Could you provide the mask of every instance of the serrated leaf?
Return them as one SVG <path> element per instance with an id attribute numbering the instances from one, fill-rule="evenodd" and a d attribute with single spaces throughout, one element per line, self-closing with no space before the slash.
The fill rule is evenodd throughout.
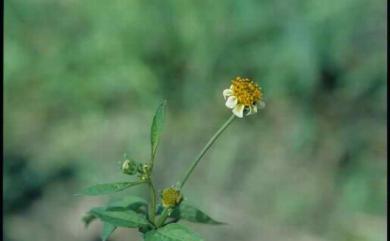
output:
<path id="1" fill-rule="evenodd" d="M 143 198 L 136 196 L 127 196 L 120 199 L 114 200 L 109 203 L 106 208 L 106 210 L 112 210 L 110 211 L 119 210 L 125 210 L 129 209 L 137 212 L 142 206 L 147 206 L 147 202 Z"/>
<path id="2" fill-rule="evenodd" d="M 110 235 L 114 232 L 117 227 L 109 223 L 105 222 L 103 224 L 103 228 L 101 236 L 102 240 L 103 241 L 107 241 Z"/>
<path id="3" fill-rule="evenodd" d="M 196 223 L 211 224 L 219 225 L 220 224 L 226 224 L 215 220 L 205 213 L 187 202 L 183 201 L 178 208 L 177 208 L 172 212 L 171 217 L 176 218 L 184 219 L 185 220 Z"/>
<path id="4" fill-rule="evenodd" d="M 165 119 L 165 117 L 166 101 L 164 100 L 159 106 L 156 111 L 154 116 L 151 128 L 151 147 L 152 159 L 153 159 L 156 153 L 159 142 L 160 136 L 164 125 Z"/>
<path id="5" fill-rule="evenodd" d="M 129 227 L 134 228 L 149 224 L 147 220 L 142 216 L 131 210 L 119 211 L 113 211 L 107 210 L 104 208 L 94 208 L 90 210 L 92 211 L 91 212 L 104 222 L 107 222 L 115 226 L 122 227 Z"/>
<path id="6" fill-rule="evenodd" d="M 81 193 L 83 195 L 89 195 L 93 196 L 98 195 L 103 195 L 121 191 L 133 186 L 143 183 L 144 182 L 119 182 L 117 183 L 97 184 L 84 189 Z"/>
<path id="7" fill-rule="evenodd" d="M 203 239 L 198 235 L 193 232 L 184 226 L 176 223 L 172 223 L 174 224 L 169 224 L 161 228 L 147 232 L 144 236 L 144 240 L 147 241 L 203 241 Z"/>

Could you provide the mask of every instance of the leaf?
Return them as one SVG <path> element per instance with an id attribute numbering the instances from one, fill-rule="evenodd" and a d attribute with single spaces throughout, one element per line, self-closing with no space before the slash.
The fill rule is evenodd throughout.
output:
<path id="1" fill-rule="evenodd" d="M 188 203 L 184 201 L 180 204 L 179 208 L 177 208 L 172 212 L 171 217 L 175 218 L 179 218 L 192 222 L 196 223 L 211 224 L 217 224 L 215 225 L 221 224 L 225 224 L 225 223 L 217 221 L 213 219 L 205 213 L 197 208 Z"/>
<path id="2" fill-rule="evenodd" d="M 115 226 L 122 227 L 129 227 L 133 228 L 138 227 L 149 224 L 147 220 L 142 216 L 131 210 L 121 211 L 115 211 L 105 210 L 105 208 L 94 208 L 90 210 L 92 211 L 91 212 L 104 222 L 107 222 Z"/>
<path id="3" fill-rule="evenodd" d="M 133 186 L 143 183 L 144 182 L 118 182 L 118 183 L 98 184 L 84 189 L 81 193 L 83 195 L 91 195 L 91 196 L 108 194 L 111 193 L 118 192 Z"/>
<path id="4" fill-rule="evenodd" d="M 109 223 L 105 222 L 103 224 L 103 228 L 101 236 L 102 240 L 103 241 L 104 241 L 108 240 L 109 236 L 114 232 L 117 227 Z"/>
<path id="5" fill-rule="evenodd" d="M 174 224 L 169 224 L 161 228 L 147 232 L 144 236 L 144 240 L 147 241 L 203 241 L 203 239 L 198 235 L 194 233 L 190 230 L 184 226 L 176 223 L 172 223 Z"/>
<path id="6" fill-rule="evenodd" d="M 132 210 L 138 213 L 146 213 L 142 210 L 140 210 L 140 207 L 147 206 L 147 202 L 142 198 L 137 196 L 126 196 L 126 197 L 110 201 L 106 207 L 99 207 L 97 208 L 103 209 L 107 211 L 119 211 Z M 93 213 L 91 208 L 90 212 L 89 210 L 83 217 L 82 220 L 86 226 L 84 227 L 88 227 L 90 223 L 97 219 L 98 217 Z"/>
<path id="7" fill-rule="evenodd" d="M 84 222 L 85 227 L 88 227 L 90 223 L 94 221 L 96 218 L 96 216 L 89 212 L 88 212 L 82 217 L 82 221 Z"/>
<path id="8" fill-rule="evenodd" d="M 111 201 L 107 206 L 106 210 L 114 211 L 117 210 L 125 210 L 130 209 L 137 212 L 141 206 L 147 206 L 147 202 L 143 198 L 136 196 L 126 196 L 126 197 L 119 199 Z"/>
<path id="9" fill-rule="evenodd" d="M 156 111 L 155 115 L 154 115 L 152 124 L 151 129 L 151 146 L 152 158 L 153 160 L 156 153 L 159 142 L 160 137 L 164 124 L 165 120 L 166 100 L 164 100 L 159 106 Z"/>

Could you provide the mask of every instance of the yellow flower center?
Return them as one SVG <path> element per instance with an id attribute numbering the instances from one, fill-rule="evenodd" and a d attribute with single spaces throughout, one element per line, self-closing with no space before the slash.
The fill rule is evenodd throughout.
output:
<path id="1" fill-rule="evenodd" d="M 255 83 L 249 79 L 247 78 L 236 77 L 236 79 L 232 80 L 232 87 L 233 95 L 237 98 L 238 102 L 238 104 L 242 104 L 246 106 L 250 106 L 256 104 L 257 101 L 261 100 L 262 96 L 261 88 Z"/>
<path id="2" fill-rule="evenodd" d="M 181 202 L 182 198 L 180 191 L 172 187 L 171 187 L 163 190 L 162 195 L 162 203 L 164 207 L 173 207 L 177 205 Z"/>

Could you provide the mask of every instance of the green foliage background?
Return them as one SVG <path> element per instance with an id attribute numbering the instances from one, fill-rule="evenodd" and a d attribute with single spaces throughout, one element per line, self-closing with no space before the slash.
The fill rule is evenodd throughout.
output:
<path id="1" fill-rule="evenodd" d="M 263 0 L 221 1 L 137 0 L 87 1 L 65 0 L 7 0 L 5 4 L 4 105 L 4 144 L 3 199 L 5 241 L 27 241 L 33 238 L 41 241 L 98 240 L 101 225 L 96 223 L 86 231 L 79 219 L 89 208 L 105 202 L 107 198 L 77 197 L 72 194 L 91 184 L 127 180 L 119 171 L 124 152 L 136 159 L 146 161 L 150 152 L 149 132 L 154 110 L 163 98 L 169 100 L 166 125 L 157 156 L 155 178 L 160 189 L 174 183 L 190 164 L 193 158 L 218 127 L 231 114 L 224 106 L 222 91 L 236 75 L 247 76 L 259 82 L 265 93 L 266 109 L 257 115 L 233 123 L 200 164 L 184 190 L 184 194 L 210 215 L 231 225 L 212 227 L 193 224 L 187 224 L 208 240 L 275 241 L 279 240 L 304 241 L 380 241 L 385 240 L 386 208 L 386 51 L 386 2 L 382 0 L 295 0 L 285 1 Z M 140 240 L 136 232 L 120 229 L 110 238 L 116 241 Z M 137 187 L 134 191 L 142 195 L 147 193 L 145 189 Z"/>

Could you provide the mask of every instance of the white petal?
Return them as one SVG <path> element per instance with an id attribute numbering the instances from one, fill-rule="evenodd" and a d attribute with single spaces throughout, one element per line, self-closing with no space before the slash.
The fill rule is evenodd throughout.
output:
<path id="1" fill-rule="evenodd" d="M 233 94 L 232 90 L 228 89 L 226 89 L 223 91 L 223 95 L 226 101 L 226 98 L 232 95 Z"/>
<path id="2" fill-rule="evenodd" d="M 251 107 L 250 105 L 246 114 L 246 116 L 248 116 L 252 114 L 255 114 L 257 112 L 257 108 L 256 105 L 252 105 Z"/>
<path id="3" fill-rule="evenodd" d="M 244 105 L 238 104 L 240 105 L 236 105 L 233 109 L 232 111 L 234 115 L 235 115 L 240 118 L 242 118 L 243 117 Z"/>
<path id="4" fill-rule="evenodd" d="M 260 109 L 264 109 L 266 105 L 264 101 L 260 101 L 259 103 L 259 107 Z"/>
<path id="5" fill-rule="evenodd" d="M 237 105 L 237 98 L 235 96 L 231 96 L 227 98 L 227 100 L 225 104 L 228 108 L 232 109 L 233 108 Z"/>
<path id="6" fill-rule="evenodd" d="M 253 113 L 257 113 L 257 105 L 252 105 L 251 108 L 251 112 Z"/>

